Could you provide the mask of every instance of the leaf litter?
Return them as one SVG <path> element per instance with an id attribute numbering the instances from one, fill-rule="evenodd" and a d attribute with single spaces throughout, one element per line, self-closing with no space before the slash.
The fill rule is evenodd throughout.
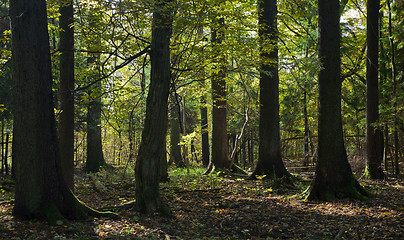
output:
<path id="1" fill-rule="evenodd" d="M 118 220 L 96 218 L 85 221 L 71 221 L 68 225 L 54 226 L 40 220 L 21 221 L 12 217 L 12 193 L 7 185 L 9 191 L 1 191 L 0 204 L 0 239 L 404 239 L 404 188 L 403 179 L 390 177 L 387 181 L 360 180 L 361 184 L 374 193 L 375 197 L 366 202 L 349 199 L 345 199 L 326 203 L 305 201 L 299 198 L 299 194 L 309 185 L 310 181 L 298 181 L 292 189 L 270 180 L 249 181 L 229 176 L 192 174 L 194 175 L 178 175 L 170 176 L 170 181 L 161 185 L 161 196 L 173 211 L 174 219 L 168 218 L 158 215 L 142 215 L 132 209 L 122 209 L 119 213 L 122 218 Z M 92 207 L 99 208 L 121 205 L 135 199 L 135 183 L 133 178 L 121 178 L 120 168 L 113 172 L 104 171 L 90 178 L 78 170 L 75 193 L 78 197 Z M 94 177 L 103 184 L 102 191 L 93 186 Z"/>

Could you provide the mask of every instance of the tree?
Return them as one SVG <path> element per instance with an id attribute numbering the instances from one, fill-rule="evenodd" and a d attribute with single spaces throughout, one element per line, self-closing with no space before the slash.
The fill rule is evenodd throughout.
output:
<path id="1" fill-rule="evenodd" d="M 366 98 L 367 100 L 366 109 L 366 167 L 364 177 L 371 179 L 384 179 L 385 175 L 381 166 L 383 159 L 383 134 L 381 128 L 377 126 L 379 118 L 379 99 L 378 76 L 378 71 L 379 29 L 379 10 L 380 0 L 367 0 L 367 38 L 366 85 Z"/>
<path id="2" fill-rule="evenodd" d="M 207 167 L 209 164 L 210 153 L 209 146 L 209 141 L 208 122 L 208 112 L 206 104 L 206 100 L 202 97 L 200 110 L 201 120 L 201 125 L 202 145 L 202 162 L 204 167 Z"/>
<path id="3" fill-rule="evenodd" d="M 99 22 L 99 14 L 92 12 L 90 12 L 88 20 L 90 29 L 92 32 L 90 35 L 91 39 L 88 47 L 90 52 L 87 60 L 87 64 L 90 69 L 89 77 L 90 81 L 96 81 L 89 92 L 90 98 L 87 108 L 87 159 L 85 168 L 86 172 L 98 172 L 102 166 L 108 166 L 104 158 L 102 146 L 101 116 L 102 110 L 102 105 L 101 98 L 102 94 L 100 62 L 100 55 L 97 51 L 101 44 L 101 40 L 100 31 L 97 27 Z M 91 11 L 95 11 L 95 9 L 91 9 Z"/>
<path id="4" fill-rule="evenodd" d="M 170 154 L 172 159 L 176 165 L 176 167 L 184 167 L 184 163 L 181 156 L 180 137 L 181 139 L 180 132 L 181 134 L 180 117 L 180 106 L 178 100 L 177 102 L 177 97 L 178 97 L 174 92 L 171 96 L 171 98 L 172 106 L 170 110 Z"/>
<path id="5" fill-rule="evenodd" d="M 335 198 L 350 197 L 363 199 L 370 195 L 360 185 L 352 173 L 351 167 L 348 161 L 343 138 L 341 111 L 341 77 L 340 39 L 341 37 L 339 25 L 339 0 L 318 0 L 318 23 L 319 47 L 318 56 L 320 64 L 320 69 L 318 78 L 319 84 L 319 100 L 318 157 L 314 179 L 308 189 L 308 194 L 307 199 L 311 200 L 316 199 L 328 201 Z"/>
<path id="6" fill-rule="evenodd" d="M 102 148 L 102 142 L 101 119 L 102 104 L 101 101 L 101 85 L 99 81 L 98 83 L 94 84 L 94 88 L 92 92 L 93 97 L 88 104 L 87 111 L 87 157 L 86 164 L 85 168 L 86 172 L 98 172 L 102 166 L 107 166 L 107 163 L 105 161 Z M 92 57 L 88 59 L 89 65 L 98 63 L 92 63 Z M 99 74 L 95 74 L 95 78 L 99 77 Z"/>
<path id="7" fill-rule="evenodd" d="M 257 165 L 255 170 L 249 178 L 254 178 L 258 175 L 266 175 L 266 177 L 273 179 L 285 176 L 290 176 L 283 163 L 281 155 L 280 129 L 279 122 L 279 84 L 278 65 L 277 30 L 277 22 L 276 18 L 277 12 L 277 4 L 276 0 L 258 0 L 259 37 L 261 42 L 260 67 L 260 99 L 259 138 L 259 156 Z"/>
<path id="8" fill-rule="evenodd" d="M 172 0 L 154 0 L 152 27 L 151 52 L 151 73 L 149 91 L 146 102 L 146 115 L 142 138 L 135 167 L 136 187 L 136 204 L 139 211 L 146 213 L 160 212 L 164 214 L 169 214 L 169 209 L 162 201 L 159 190 L 159 183 L 160 163 L 165 154 L 165 142 L 168 119 L 168 99 L 171 75 L 170 72 L 170 48 L 169 50 L 172 24 Z"/>
<path id="9" fill-rule="evenodd" d="M 52 81 L 50 61 L 50 53 L 45 0 L 32 1 L 28 0 L 10 0 L 10 12 L 12 27 L 12 64 L 14 120 L 13 139 L 13 160 L 15 164 L 16 185 L 13 215 L 24 219 L 45 218 L 52 223 L 60 222 L 66 218 L 71 219 L 84 219 L 91 215 L 100 215 L 100 213 L 84 205 L 74 196 L 63 178 L 57 141 L 56 123 L 54 112 L 52 90 Z"/>
<path id="10" fill-rule="evenodd" d="M 61 1 L 59 22 L 60 26 L 60 44 L 59 48 L 61 53 L 60 58 L 60 110 L 61 110 L 58 127 L 59 139 L 59 144 L 62 170 L 64 177 L 70 189 L 74 190 L 74 96 L 73 92 L 74 88 L 74 40 L 73 17 L 73 2 L 69 0 L 66 4 L 65 1 Z"/>
<path id="11" fill-rule="evenodd" d="M 211 83 L 212 99 L 213 104 L 212 107 L 212 134 L 211 161 L 208 170 L 214 167 L 218 169 L 226 169 L 230 167 L 230 161 L 228 149 L 227 132 L 227 122 L 226 118 L 227 114 L 226 85 L 226 67 L 224 64 L 226 60 L 224 56 L 220 51 L 219 48 L 224 38 L 224 33 L 225 23 L 223 17 L 214 16 L 213 25 L 211 36 L 211 40 L 214 48 L 215 68 L 213 71 Z"/>

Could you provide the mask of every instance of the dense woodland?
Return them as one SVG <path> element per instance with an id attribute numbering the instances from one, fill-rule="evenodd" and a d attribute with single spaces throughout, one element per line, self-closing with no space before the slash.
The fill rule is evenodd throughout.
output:
<path id="1" fill-rule="evenodd" d="M 404 131 L 404 4 L 402 0 L 292 0 L 216 0 L 143 0 L 139 1 L 121 0 L 0 0 L 0 104 L 1 134 L 0 201 L 0 238 L 11 239 L 335 239 L 398 239 L 404 235 L 403 175 Z"/>

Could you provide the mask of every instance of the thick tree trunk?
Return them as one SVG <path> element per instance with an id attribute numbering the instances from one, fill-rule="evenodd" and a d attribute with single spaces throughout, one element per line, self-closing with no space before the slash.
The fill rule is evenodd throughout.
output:
<path id="1" fill-rule="evenodd" d="M 151 80 L 146 105 L 146 115 L 144 127 L 142 134 L 142 139 L 135 168 L 136 184 L 136 204 L 139 211 L 145 213 L 160 212 L 164 214 L 169 214 L 169 209 L 162 201 L 159 190 L 159 183 L 160 163 L 165 153 L 165 142 L 168 118 L 168 100 L 170 81 L 170 52 L 169 48 L 170 42 L 172 22 L 172 0 L 156 0 L 154 7 L 152 26 L 151 55 Z"/>
<path id="2" fill-rule="evenodd" d="M 216 68 L 212 77 L 211 83 L 212 93 L 212 131 L 211 164 L 217 169 L 227 169 L 230 165 L 230 159 L 228 150 L 227 133 L 227 111 L 226 88 L 226 79 L 225 81 L 226 73 L 225 58 L 221 55 L 220 51 L 216 48 Z M 224 38 L 224 18 L 214 19 L 215 25 L 212 30 L 212 42 L 215 47 L 219 48 Z"/>
<path id="3" fill-rule="evenodd" d="M 285 176 L 290 176 L 283 163 L 281 155 L 281 148 L 279 118 L 279 86 L 278 65 L 277 30 L 277 22 L 276 18 L 277 12 L 277 5 L 276 0 L 264 0 L 258 2 L 259 35 L 261 43 L 261 50 L 260 59 L 261 63 L 260 78 L 260 109 L 259 132 L 259 156 L 257 165 L 255 170 L 249 178 L 254 178 L 258 175 L 266 175 L 267 178 L 275 179 Z"/>
<path id="4" fill-rule="evenodd" d="M 345 197 L 364 198 L 368 194 L 360 185 L 352 174 L 351 167 L 348 161 L 343 138 L 341 111 L 340 44 L 339 11 L 339 0 L 319 0 L 318 5 L 319 15 L 318 19 L 319 27 L 319 59 L 320 63 L 319 80 L 319 127 L 318 158 L 316 168 L 315 176 L 308 191 L 307 199 L 311 200 L 316 199 L 328 201 L 336 198 Z"/>
<path id="5" fill-rule="evenodd" d="M 181 152 L 180 140 L 181 136 L 180 135 L 181 131 L 180 120 L 180 106 L 178 102 L 177 101 L 177 97 L 174 92 L 171 96 L 171 98 L 172 106 L 170 110 L 170 129 L 171 127 L 170 136 L 170 154 L 172 159 L 176 166 L 177 167 L 184 167 L 184 163 L 182 159 Z"/>
<path id="6" fill-rule="evenodd" d="M 367 50 L 366 95 L 367 102 L 366 111 L 366 151 L 367 155 L 366 162 L 366 167 L 364 175 L 366 178 L 373 179 L 384 179 L 385 175 L 382 168 L 383 154 L 383 135 L 380 127 L 374 125 L 378 123 L 379 117 L 379 112 L 378 108 L 379 102 L 378 73 L 378 57 L 379 35 L 378 26 L 380 0 L 367 0 Z"/>
<path id="7" fill-rule="evenodd" d="M 60 162 L 53 104 L 49 41 L 47 25 L 46 8 L 46 1 L 16 0 L 10 0 L 10 14 L 12 21 L 12 64 L 14 117 L 13 140 L 13 160 L 15 164 L 16 187 L 13 214 L 18 217 L 26 219 L 41 218 L 47 218 L 52 224 L 65 219 L 84 219 L 89 214 L 96 215 L 95 211 L 87 207 L 77 200 L 68 187 L 63 178 Z"/>
<path id="8" fill-rule="evenodd" d="M 71 0 L 67 5 L 60 7 L 60 48 L 61 53 L 60 58 L 60 107 L 61 113 L 60 113 L 58 129 L 59 137 L 59 144 L 62 170 L 64 178 L 72 191 L 74 188 L 74 96 L 73 92 L 74 88 L 74 41 L 73 18 L 73 4 Z"/>

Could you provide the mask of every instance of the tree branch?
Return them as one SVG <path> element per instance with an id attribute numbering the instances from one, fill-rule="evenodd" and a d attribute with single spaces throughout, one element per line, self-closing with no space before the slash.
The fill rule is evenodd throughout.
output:
<path id="1" fill-rule="evenodd" d="M 76 88 L 74 91 L 74 92 L 84 90 L 99 82 L 104 79 L 108 78 L 109 77 L 114 73 L 120 69 L 124 67 L 130 63 L 130 62 L 143 55 L 150 52 L 150 46 L 147 46 L 146 48 L 136 54 L 132 56 L 127 58 L 124 62 L 116 66 L 111 72 L 104 76 L 92 82 L 85 86 Z"/>

